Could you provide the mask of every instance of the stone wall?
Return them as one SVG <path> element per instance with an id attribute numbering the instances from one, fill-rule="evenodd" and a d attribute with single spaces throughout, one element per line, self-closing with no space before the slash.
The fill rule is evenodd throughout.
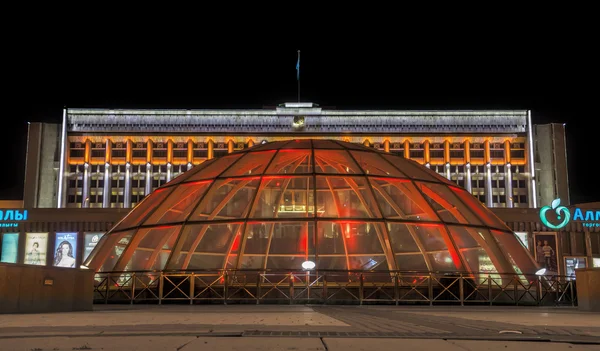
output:
<path id="1" fill-rule="evenodd" d="M 53 312 L 86 311 L 92 310 L 94 280 L 94 271 L 85 269 L 75 269 L 0 263 L 0 313 L 34 313 Z"/>

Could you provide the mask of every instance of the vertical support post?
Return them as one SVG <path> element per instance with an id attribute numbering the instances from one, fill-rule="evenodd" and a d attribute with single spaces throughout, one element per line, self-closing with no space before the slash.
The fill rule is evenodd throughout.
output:
<path id="1" fill-rule="evenodd" d="M 327 278 L 326 274 L 323 274 L 323 303 L 326 304 L 328 299 L 327 297 L 328 295 Z"/>
<path id="2" fill-rule="evenodd" d="M 229 274 L 226 270 L 223 275 L 224 275 L 224 295 L 224 304 L 227 305 L 228 295 Z"/>
<path id="3" fill-rule="evenodd" d="M 399 305 L 399 274 L 397 271 L 394 275 L 394 296 L 395 304 L 398 305 Z"/>
<path id="4" fill-rule="evenodd" d="M 256 303 L 257 305 L 260 303 L 261 291 L 261 279 L 262 277 L 260 272 L 257 273 L 256 293 Z"/>
<path id="5" fill-rule="evenodd" d="M 461 306 L 464 306 L 464 278 L 462 272 L 459 277 L 459 294 L 460 302 Z"/>
<path id="6" fill-rule="evenodd" d="M 159 305 L 163 304 L 162 303 L 164 288 L 164 279 L 163 272 L 160 272 L 159 279 Z"/>
<path id="7" fill-rule="evenodd" d="M 112 274 L 108 273 L 106 279 L 106 285 L 105 300 L 105 304 L 109 303 L 108 302 L 109 286 L 109 285 L 111 281 L 111 275 Z"/>
<path id="8" fill-rule="evenodd" d="M 293 304 L 294 296 L 294 278 L 293 273 L 289 273 L 288 279 L 289 285 L 289 297 L 290 299 L 289 304 Z"/>
<path id="9" fill-rule="evenodd" d="M 433 304 L 433 286 L 432 277 L 432 273 L 429 273 L 428 290 L 428 297 L 430 306 L 434 305 Z"/>
<path id="10" fill-rule="evenodd" d="M 359 302 L 361 306 L 363 304 L 364 294 L 364 277 L 363 273 L 360 273 L 359 280 Z"/>
<path id="11" fill-rule="evenodd" d="M 491 277 L 492 276 L 488 275 L 488 297 L 490 305 L 491 307 L 492 303 L 492 284 Z"/>
<path id="12" fill-rule="evenodd" d="M 135 297 L 135 291 L 136 273 L 134 272 L 131 277 L 132 281 L 131 282 L 131 291 L 130 304 L 133 304 Z"/>
<path id="13" fill-rule="evenodd" d="M 192 272 L 188 279 L 190 279 L 189 284 L 190 282 L 190 305 L 192 305 L 194 300 L 195 288 L 195 274 Z"/>

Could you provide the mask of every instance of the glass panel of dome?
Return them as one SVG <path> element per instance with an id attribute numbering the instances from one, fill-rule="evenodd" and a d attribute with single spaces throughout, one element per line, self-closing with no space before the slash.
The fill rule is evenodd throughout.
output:
<path id="1" fill-rule="evenodd" d="M 417 190 L 413 183 L 407 180 L 402 179 L 384 178 L 377 178 L 373 177 L 369 178 L 378 202 L 386 218 L 412 220 L 419 221 L 423 220 L 428 221 L 438 221 L 438 218 L 427 202 Z"/>
<path id="2" fill-rule="evenodd" d="M 188 266 L 187 269 L 192 270 L 220 270 L 224 268 L 225 255 L 219 255 L 197 254 L 193 254 Z"/>
<path id="3" fill-rule="evenodd" d="M 413 166 L 414 161 L 409 160 L 399 156 L 385 153 L 386 154 L 380 154 L 381 156 L 394 166 L 401 170 L 404 174 L 411 178 L 432 181 L 436 180 L 426 169 L 422 169 L 422 166 L 416 164 L 416 168 L 414 164 Z"/>
<path id="4" fill-rule="evenodd" d="M 363 143 L 344 142 L 342 143 L 340 143 L 343 147 L 349 149 L 366 151 L 366 150 L 370 151 L 374 151 L 374 149 L 371 149 L 361 144 Z"/>
<path id="5" fill-rule="evenodd" d="M 249 176 L 262 174 L 265 169 L 277 151 L 273 150 L 271 151 L 251 152 L 245 153 L 243 157 L 239 160 L 227 170 L 225 172 L 221 177 L 240 176 L 247 175 Z"/>
<path id="6" fill-rule="evenodd" d="M 366 182 L 363 178 L 355 177 L 325 177 L 319 176 L 317 179 L 317 208 L 319 217 L 334 218 L 381 218 L 376 204 L 370 192 L 366 187 Z"/>
<path id="7" fill-rule="evenodd" d="M 470 271 L 476 273 L 482 273 L 486 274 L 491 273 L 497 273 L 499 270 L 494 264 L 489 256 L 483 248 L 473 248 L 469 249 L 461 250 L 463 256 Z"/>
<path id="8" fill-rule="evenodd" d="M 242 237 L 241 230 L 239 230 L 236 235 L 232 244 L 229 251 L 231 254 L 235 253 L 239 253 L 241 244 L 242 242 Z"/>
<path id="9" fill-rule="evenodd" d="M 401 254 L 399 255 L 395 255 L 398 268 L 398 270 L 403 271 L 429 272 L 423 255 L 419 254 Z"/>
<path id="10" fill-rule="evenodd" d="M 369 152 L 361 151 L 350 151 L 352 155 L 365 174 L 374 175 L 378 175 L 396 177 L 408 177 L 381 157 L 378 153 Z"/>
<path id="11" fill-rule="evenodd" d="M 437 212 L 441 219 L 446 222 L 470 224 L 482 224 L 480 220 L 476 217 L 466 205 L 462 203 L 454 193 L 445 185 L 430 183 L 418 183 L 420 189 L 432 206 Z M 481 204 L 477 204 L 478 208 L 484 209 Z"/>
<path id="12" fill-rule="evenodd" d="M 314 195 L 314 190 L 312 187 L 312 177 L 268 176 L 264 176 L 262 184 L 260 188 L 260 192 L 253 208 L 249 216 L 251 218 L 287 218 L 310 217 L 314 217 L 314 203 L 313 199 Z"/>
<path id="13" fill-rule="evenodd" d="M 302 263 L 308 260 L 315 261 L 315 258 L 311 256 L 273 256 L 269 255 L 267 259 L 267 264 L 266 269 L 279 270 L 291 270 L 302 271 Z M 270 282 L 276 283 L 285 277 L 279 274 L 275 277 L 269 278 Z"/>
<path id="14" fill-rule="evenodd" d="M 317 252 L 319 255 L 334 254 L 341 254 L 346 255 L 345 244 L 342 235 L 340 223 L 330 222 L 325 222 L 319 221 L 317 224 L 317 231 L 318 235 L 317 242 L 318 243 Z"/>
<path id="15" fill-rule="evenodd" d="M 195 181 L 208 179 L 215 178 L 218 176 L 240 158 L 244 154 L 240 153 L 238 154 L 233 154 L 217 158 L 207 166 L 203 168 L 196 170 L 194 167 L 191 171 L 195 173 L 186 180 L 188 181 Z"/>
<path id="16" fill-rule="evenodd" d="M 188 219 L 192 221 L 201 220 L 236 219 L 245 217 L 251 202 L 254 198 L 254 194 L 259 183 L 259 177 L 252 177 L 248 178 L 224 179 L 217 180 L 204 197 L 192 216 Z"/>
<path id="17" fill-rule="evenodd" d="M 195 250 L 196 253 L 202 252 L 203 253 L 227 253 L 234 235 L 236 234 L 239 228 L 240 224 L 235 223 L 231 224 L 216 224 L 208 225 L 204 233 L 201 232 L 202 237 L 199 244 Z"/>
<path id="18" fill-rule="evenodd" d="M 525 250 L 514 233 L 503 232 L 492 229 L 491 233 L 498 243 L 502 252 L 506 253 L 514 269 L 526 274 L 534 274 L 538 269 L 533 258 L 529 252 L 530 251 Z M 557 274 L 560 272 L 550 272 L 549 274 Z"/>
<path id="19" fill-rule="evenodd" d="M 162 226 L 160 227 L 140 229 L 131 241 L 133 243 L 128 247 L 123 260 L 129 260 L 122 270 L 128 271 L 135 270 L 146 270 L 151 268 L 155 263 L 155 261 L 161 250 L 166 250 L 169 254 L 180 231 L 180 226 Z M 121 270 L 122 263 L 119 263 L 117 270 Z"/>
<path id="20" fill-rule="evenodd" d="M 236 254 L 231 254 L 227 257 L 227 261 L 225 269 L 236 269 L 237 262 L 238 258 L 238 255 Z"/>
<path id="21" fill-rule="evenodd" d="M 148 196 L 141 202 L 122 220 L 114 230 L 115 231 L 119 231 L 124 229 L 138 226 L 147 218 L 149 214 L 159 206 L 167 196 L 167 195 L 171 193 L 174 188 L 159 188 L 152 193 Z"/>
<path id="22" fill-rule="evenodd" d="M 110 271 L 114 270 L 115 265 L 121 256 L 127 245 L 128 245 L 134 231 L 126 231 L 128 232 L 114 233 L 108 234 L 109 240 L 104 244 L 108 246 L 109 250 L 108 254 L 105 259 L 98 271 L 103 272 Z"/>
<path id="23" fill-rule="evenodd" d="M 329 140 L 325 140 L 313 139 L 313 147 L 316 149 L 343 149 L 343 147 L 338 144 L 334 142 Z"/>
<path id="24" fill-rule="evenodd" d="M 308 222 L 286 222 L 274 223 L 274 226 L 269 248 L 269 255 L 280 254 L 304 254 L 306 255 L 314 252 L 314 224 L 313 220 Z"/>
<path id="25" fill-rule="evenodd" d="M 350 157 L 347 151 L 343 150 L 321 150 L 315 149 L 314 152 L 316 173 L 347 174 L 362 174 L 362 171 Z"/>
<path id="26" fill-rule="evenodd" d="M 389 270 L 389 268 L 385 256 L 371 255 L 366 256 L 350 256 L 348 261 L 350 270 Z"/>
<path id="27" fill-rule="evenodd" d="M 486 238 L 483 236 L 482 229 L 472 227 L 452 226 L 448 226 L 450 232 L 455 244 L 459 249 L 472 248 L 480 246 L 477 242 Z"/>
<path id="28" fill-rule="evenodd" d="M 165 251 L 163 250 L 158 253 L 157 257 L 154 261 L 154 263 L 149 268 L 149 270 L 162 270 L 165 268 L 167 261 L 169 258 L 171 252 L 169 251 Z"/>
<path id="29" fill-rule="evenodd" d="M 240 261 L 240 265 L 238 269 L 249 269 L 247 270 L 253 269 L 251 270 L 258 269 L 264 269 L 264 262 L 265 256 L 259 255 L 243 255 Z"/>
<path id="30" fill-rule="evenodd" d="M 343 236 L 348 254 L 364 254 L 383 253 L 382 240 L 382 223 L 358 222 L 338 222 L 338 224 L 344 236 Z"/>
<path id="31" fill-rule="evenodd" d="M 187 263 L 186 261 L 192 258 L 187 256 L 189 252 L 200 251 L 200 241 L 204 239 L 205 234 L 210 231 L 211 233 L 220 231 L 225 232 L 224 236 L 226 236 L 229 229 L 217 228 L 220 226 L 239 226 L 239 223 L 235 223 L 231 224 L 198 225 L 187 225 L 185 226 L 175 247 L 173 257 L 168 264 L 167 269 L 186 269 Z M 226 243 L 221 243 L 218 238 L 214 243 L 213 251 L 205 251 L 214 252 L 226 253 L 229 249 Z M 225 238 L 221 240 L 228 241 L 230 238 L 225 237 Z"/>
<path id="32" fill-rule="evenodd" d="M 188 171 L 184 172 L 182 175 L 177 177 L 173 179 L 169 182 L 163 185 L 165 187 L 184 182 L 190 181 L 189 178 L 190 178 L 195 174 L 201 171 L 205 168 L 207 167 L 217 160 L 218 159 L 212 159 L 203 161 L 199 164 L 194 166 L 193 168 Z"/>
<path id="33" fill-rule="evenodd" d="M 295 139 L 291 141 L 283 146 L 282 149 L 311 149 L 311 140 L 309 139 Z"/>
<path id="34" fill-rule="evenodd" d="M 401 223 L 392 223 L 388 222 L 387 225 L 389 233 L 390 241 L 391 246 L 394 253 L 420 253 L 420 250 L 414 238 L 415 237 L 419 238 L 416 233 L 414 225 L 408 225 Z"/>
<path id="35" fill-rule="evenodd" d="M 277 141 L 267 142 L 263 144 L 262 142 L 254 148 L 252 149 L 253 153 L 255 151 L 259 151 L 274 150 L 286 147 L 290 142 L 289 140 L 286 140 L 282 141 Z"/>
<path id="36" fill-rule="evenodd" d="M 323 256 L 319 255 L 318 260 L 316 265 L 316 269 L 321 270 L 347 270 L 347 263 L 346 256 L 341 257 L 339 256 Z M 330 281 L 329 276 L 328 276 L 327 280 Z"/>
<path id="37" fill-rule="evenodd" d="M 447 250 L 448 248 L 445 237 L 447 234 L 443 226 L 444 225 L 440 225 L 429 224 L 425 225 L 417 225 L 411 226 L 416 234 L 418 239 L 423 246 L 426 251 L 432 251 Z"/>
<path id="38" fill-rule="evenodd" d="M 312 152 L 310 149 L 300 150 L 283 149 L 278 152 L 265 173 L 268 174 L 285 174 L 312 173 Z"/>
<path id="39" fill-rule="evenodd" d="M 246 226 L 246 236 L 243 251 L 244 254 L 265 254 L 267 251 L 271 234 L 273 223 L 263 223 L 249 222 Z"/>
<path id="40" fill-rule="evenodd" d="M 145 223 L 146 224 L 169 223 L 184 221 L 190 213 L 195 207 L 200 199 L 212 183 L 212 181 L 199 181 L 197 182 L 185 183 L 176 187 L 171 194 L 150 217 Z"/>
<path id="41" fill-rule="evenodd" d="M 486 208 L 476 199 L 469 193 L 465 190 L 454 186 L 449 187 L 466 205 L 468 207 L 474 211 L 476 215 L 484 221 L 486 225 L 496 228 L 507 230 L 506 224 L 499 219 L 496 215 Z"/>
<path id="42" fill-rule="evenodd" d="M 432 265 L 432 269 L 435 271 L 450 272 L 458 271 L 452 257 L 448 251 L 440 251 L 433 253 L 428 253 L 429 259 Z"/>

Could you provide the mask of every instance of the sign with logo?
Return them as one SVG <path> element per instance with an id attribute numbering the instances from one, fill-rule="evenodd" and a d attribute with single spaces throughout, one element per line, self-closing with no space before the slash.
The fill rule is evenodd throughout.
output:
<path id="1" fill-rule="evenodd" d="M 18 227 L 19 223 L 28 220 L 28 211 L 19 209 L 5 209 L 0 211 L 0 227 Z"/>
<path id="2" fill-rule="evenodd" d="M 570 220 L 583 222 L 583 227 L 600 227 L 600 210 L 595 210 L 583 209 L 576 207 L 573 211 L 564 206 L 560 206 L 560 198 L 553 200 L 551 206 L 545 206 L 540 209 L 540 221 L 547 227 L 553 229 L 559 229 L 563 228 L 568 224 Z"/>
<path id="3" fill-rule="evenodd" d="M 84 244 L 83 261 L 85 261 L 96 246 L 97 244 L 104 234 L 105 233 L 85 233 Z"/>

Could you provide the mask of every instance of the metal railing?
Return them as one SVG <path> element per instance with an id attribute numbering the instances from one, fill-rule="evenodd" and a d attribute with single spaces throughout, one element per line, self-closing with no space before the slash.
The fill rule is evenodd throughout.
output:
<path id="1" fill-rule="evenodd" d="M 577 306 L 576 285 L 573 277 L 504 274 L 426 273 L 405 272 L 325 271 L 298 272 L 260 271 L 243 271 L 228 270 L 224 271 L 165 272 L 153 271 L 119 272 L 104 272 L 95 274 L 94 303 L 152 303 L 225 304 L 244 303 L 267 304 L 279 303 L 290 304 L 419 304 L 432 305 L 436 304 L 477 305 L 510 305 L 553 306 L 560 305 Z"/>

